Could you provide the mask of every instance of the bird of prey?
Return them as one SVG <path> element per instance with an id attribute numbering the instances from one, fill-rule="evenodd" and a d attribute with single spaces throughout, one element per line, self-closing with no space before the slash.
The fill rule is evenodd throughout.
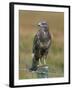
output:
<path id="1" fill-rule="evenodd" d="M 46 63 L 46 61 L 49 49 L 51 45 L 51 34 L 50 34 L 48 25 L 46 21 L 41 21 L 38 23 L 39 29 L 34 38 L 33 43 L 32 54 L 33 52 L 32 57 L 32 68 L 31 66 L 30 70 L 35 71 L 37 70 L 39 63 L 40 65 L 43 64 L 45 65 Z"/>

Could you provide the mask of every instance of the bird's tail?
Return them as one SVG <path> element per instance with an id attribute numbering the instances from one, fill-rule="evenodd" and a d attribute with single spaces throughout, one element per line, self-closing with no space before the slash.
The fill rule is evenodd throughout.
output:
<path id="1" fill-rule="evenodd" d="M 32 67 L 30 68 L 32 71 L 36 71 L 37 70 L 37 66 L 39 62 L 39 60 L 37 60 L 34 56 L 32 62 Z"/>

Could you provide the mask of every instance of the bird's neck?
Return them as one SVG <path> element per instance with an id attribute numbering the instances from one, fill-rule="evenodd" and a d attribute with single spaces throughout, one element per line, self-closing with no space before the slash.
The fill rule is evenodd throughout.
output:
<path id="1" fill-rule="evenodd" d="M 46 28 L 41 28 L 40 31 L 47 32 L 48 32 L 48 29 Z"/>

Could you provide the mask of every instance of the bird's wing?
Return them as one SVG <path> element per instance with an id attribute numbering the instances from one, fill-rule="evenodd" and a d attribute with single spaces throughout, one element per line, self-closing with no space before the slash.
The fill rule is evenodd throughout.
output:
<path id="1" fill-rule="evenodd" d="M 39 45 L 39 38 L 38 34 L 36 34 L 33 41 L 33 54 L 38 47 Z"/>
<path id="2" fill-rule="evenodd" d="M 51 34 L 49 32 L 48 35 L 48 43 L 47 41 L 48 50 L 50 48 L 52 40 L 51 38 Z"/>

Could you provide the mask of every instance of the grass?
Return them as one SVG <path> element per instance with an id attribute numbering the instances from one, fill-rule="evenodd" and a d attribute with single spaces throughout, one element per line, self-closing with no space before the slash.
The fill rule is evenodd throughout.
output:
<path id="1" fill-rule="evenodd" d="M 31 12 L 32 13 L 31 16 L 33 15 L 35 16 L 31 18 L 29 22 L 26 21 L 27 18 L 29 18 L 30 12 L 28 11 L 24 12 L 22 11 L 21 10 L 19 14 L 20 16 L 20 23 L 19 28 L 20 26 L 20 33 L 19 37 L 20 35 L 19 42 L 19 79 L 30 79 L 35 78 L 33 79 L 37 78 L 36 75 L 36 73 L 32 73 L 26 70 L 25 69 L 30 67 L 32 63 L 32 48 L 34 35 L 35 35 L 37 31 L 37 27 L 33 25 L 33 22 L 36 23 L 44 16 L 46 17 L 45 19 L 49 21 L 50 31 L 53 37 L 52 38 L 52 42 L 49 52 L 47 60 L 47 64 L 49 68 L 48 75 L 49 78 L 59 77 L 63 77 L 64 75 L 64 37 L 63 18 L 64 14 L 62 13 L 52 13 L 48 12 L 50 13 L 45 12 L 47 13 L 37 12 Z M 41 14 L 36 14 L 36 13 L 40 13 Z M 40 15 L 40 17 L 38 16 L 36 15 Z"/>

